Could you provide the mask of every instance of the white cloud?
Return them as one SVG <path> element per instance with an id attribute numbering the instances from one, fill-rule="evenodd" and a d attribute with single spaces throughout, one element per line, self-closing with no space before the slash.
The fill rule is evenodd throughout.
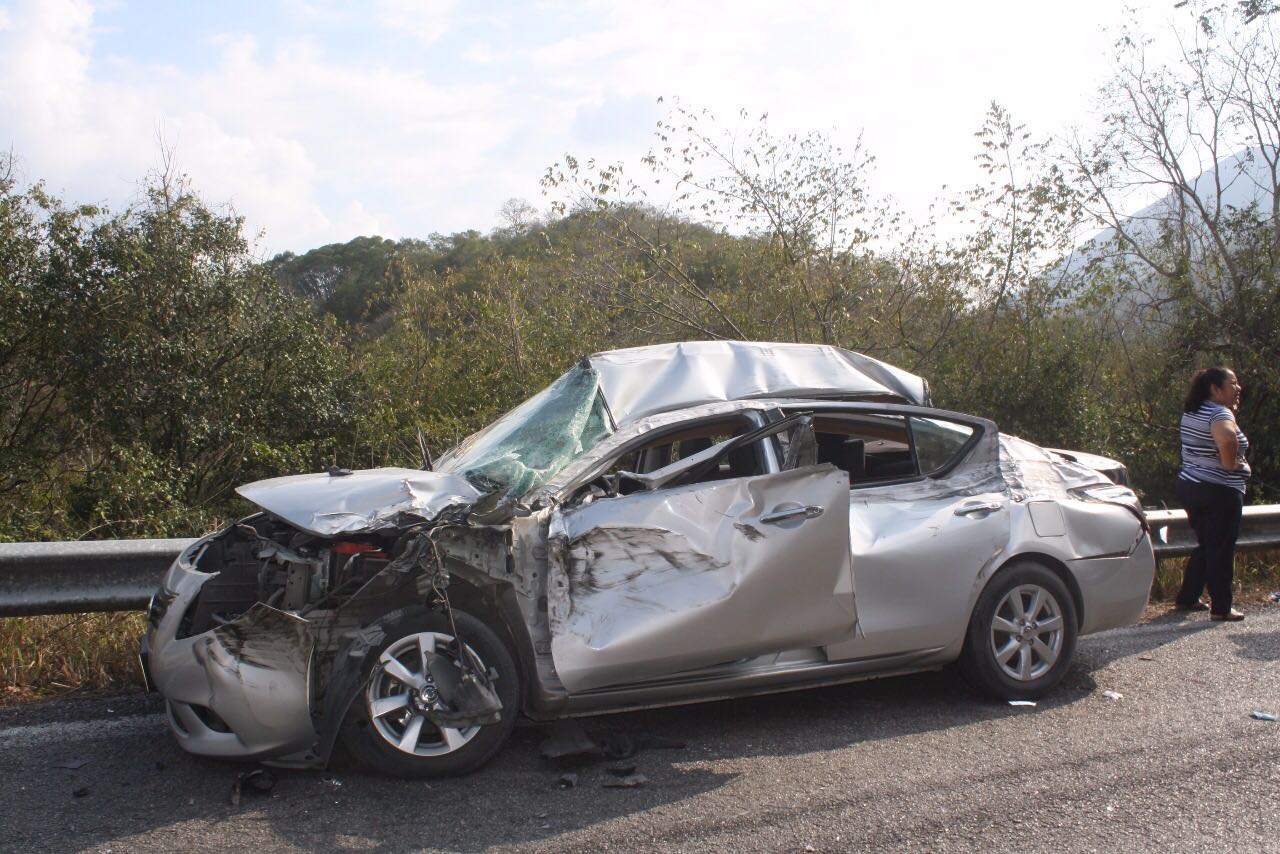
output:
<path id="1" fill-rule="evenodd" d="M 81 199 L 121 199 L 126 183 L 138 181 L 160 162 L 162 142 L 173 151 L 177 165 L 209 200 L 230 199 L 247 218 L 250 232 L 265 231 L 268 251 L 303 248 L 373 230 L 414 234 L 465 226 L 457 211 L 476 223 L 486 222 L 509 192 L 504 188 L 480 207 L 454 202 L 486 178 L 486 152 L 514 132 L 492 86 L 436 86 L 413 70 L 345 65 L 327 58 L 312 39 L 282 41 L 269 56 L 262 56 L 255 37 L 231 34 L 214 40 L 220 52 L 215 66 L 199 73 L 120 60 L 112 65 L 110 79 L 89 75 L 91 11 L 84 3 L 40 3 L 20 7 L 19 32 L 1 45 L 7 77 L 20 68 L 34 69 L 25 84 L 0 95 L 0 126 L 25 129 L 12 142 L 34 175 L 50 176 L 55 187 L 66 185 Z"/>
<path id="2" fill-rule="evenodd" d="M 497 52 L 489 45 L 481 43 L 474 43 L 462 51 L 462 58 L 469 62 L 479 65 L 490 65 L 496 62 L 499 58 Z"/>
<path id="3" fill-rule="evenodd" d="M 453 25 L 453 14 L 458 4 L 456 0 L 378 0 L 376 7 L 377 18 L 384 27 L 407 34 L 423 45 L 432 44 L 449 32 Z"/>
<path id="4" fill-rule="evenodd" d="M 1045 134 L 1080 118 L 1103 68 L 1095 59 L 1107 44 L 1098 24 L 1115 16 L 1106 0 L 1086 0 L 1071 9 L 1003 0 L 983 7 L 928 2 L 911 7 L 803 1 L 784 8 L 764 0 L 539 2 L 481 13 L 450 0 L 383 0 L 363 15 L 334 0 L 277 0 L 291 30 L 253 31 L 242 21 L 223 20 L 201 40 L 200 62 L 129 49 L 153 34 L 113 30 L 110 58 L 94 42 L 103 33 L 88 0 L 17 0 L 0 8 L 0 79 L 17 82 L 0 90 L 0 148 L 14 147 L 30 173 L 77 201 L 128 200 L 137 182 L 161 161 L 161 138 L 207 199 L 233 201 L 271 251 L 306 248 L 372 231 L 408 236 L 489 226 L 503 201 L 515 195 L 539 201 L 538 178 L 564 151 L 634 164 L 651 144 L 659 94 L 732 120 L 739 108 L 770 115 L 775 132 L 827 131 L 847 148 L 865 127 L 867 144 L 879 159 L 879 186 L 920 211 L 941 184 L 963 185 L 971 179 L 973 136 L 992 98 L 1011 108 L 1014 118 Z"/>

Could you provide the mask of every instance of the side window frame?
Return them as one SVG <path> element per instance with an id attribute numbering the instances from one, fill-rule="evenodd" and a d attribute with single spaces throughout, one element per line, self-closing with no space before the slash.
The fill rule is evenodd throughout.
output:
<path id="1" fill-rule="evenodd" d="M 983 424 L 956 417 L 951 413 L 936 411 L 921 411 L 914 407 L 874 408 L 847 408 L 820 405 L 812 408 L 797 406 L 770 410 L 766 416 L 771 420 L 788 417 L 803 411 L 811 413 L 814 418 L 868 415 L 897 416 L 902 418 L 913 470 L 912 474 L 866 480 L 851 480 L 850 489 L 854 490 L 880 487 L 912 482 L 928 479 L 932 480 L 945 478 L 966 459 L 976 445 L 982 440 L 986 429 Z M 970 429 L 971 433 L 966 441 L 944 466 L 928 474 L 921 474 L 913 422 L 917 419 L 929 419 L 952 422 Z M 771 443 L 780 459 L 782 451 L 780 442 L 776 437 Z"/>
<path id="2" fill-rule="evenodd" d="M 641 433 L 624 442 L 611 453 L 597 462 L 591 469 L 576 477 L 558 493 L 562 502 L 567 505 L 575 503 L 586 488 L 607 473 L 623 458 L 650 445 L 660 443 L 664 438 L 674 436 L 700 426 L 739 419 L 746 421 L 751 425 L 747 432 L 754 432 L 770 425 L 772 421 L 763 411 L 756 409 L 744 409 L 731 413 L 720 413 L 693 418 L 689 420 Z M 760 445 L 763 474 L 778 473 L 781 459 L 772 442 L 762 441 Z"/>
<path id="3" fill-rule="evenodd" d="M 917 445 L 914 433 L 914 420 L 925 419 L 949 422 L 967 427 L 971 431 L 969 437 L 951 457 L 945 465 L 930 473 L 918 475 L 923 478 L 942 479 L 961 464 L 984 435 L 984 427 L 979 424 L 973 424 L 934 414 L 907 414 L 907 422 L 913 458 L 917 472 L 921 471 L 917 455 Z"/>

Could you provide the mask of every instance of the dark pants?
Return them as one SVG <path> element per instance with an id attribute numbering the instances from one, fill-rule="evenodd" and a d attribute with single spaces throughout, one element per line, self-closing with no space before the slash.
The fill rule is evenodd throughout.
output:
<path id="1" fill-rule="evenodd" d="M 1242 514 L 1243 494 L 1230 487 L 1181 479 L 1177 480 L 1177 495 L 1185 510 L 1189 524 L 1196 536 L 1198 545 L 1191 554 L 1185 567 L 1183 583 L 1176 601 L 1181 606 L 1195 605 L 1206 587 L 1210 595 L 1212 613 L 1224 614 L 1231 610 L 1234 554 Z"/>

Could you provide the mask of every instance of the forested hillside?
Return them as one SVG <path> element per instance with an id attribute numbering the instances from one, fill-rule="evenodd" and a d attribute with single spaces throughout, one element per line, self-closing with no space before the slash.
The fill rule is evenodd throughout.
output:
<path id="1" fill-rule="evenodd" d="M 778 136 L 763 117 L 723 120 L 676 106 L 640 164 L 604 164 L 570 156 L 546 170 L 547 214 L 513 201 L 498 229 L 394 241 L 370 236 L 264 261 L 254 255 L 235 214 L 203 199 L 177 174 L 152 178 L 141 201 L 118 213 L 77 204 L 21 178 L 21 159 L 0 162 L 0 540 L 192 535 L 246 511 L 232 491 L 242 481 L 329 466 L 417 465 L 419 432 L 437 454 L 536 390 L 588 352 L 663 341 L 718 338 L 821 342 L 861 351 L 927 377 L 938 405 L 994 418 L 1004 430 L 1047 445 L 1093 451 L 1123 459 L 1150 504 L 1172 498 L 1181 394 L 1191 370 L 1214 362 L 1234 366 L 1246 387 L 1240 422 L 1253 441 L 1254 501 L 1280 500 L 1280 335 L 1278 157 L 1280 150 L 1280 63 L 1273 15 L 1246 22 L 1229 10 L 1196 27 L 1181 64 L 1165 70 L 1147 66 L 1140 40 L 1121 41 L 1104 130 L 1094 139 L 1040 144 L 995 104 L 977 134 L 975 154 L 988 179 L 936 214 L 948 227 L 907 222 L 875 192 L 873 163 L 867 151 L 840 151 L 821 135 Z M 1246 150 L 1270 185 L 1246 208 L 1231 207 L 1212 195 L 1238 176 L 1197 183 L 1204 168 Z M 1142 194 L 1170 200 L 1160 221 L 1132 229 L 1123 216 L 1126 200 Z M 1083 235 L 1111 228 L 1088 255 L 1071 255 Z"/>

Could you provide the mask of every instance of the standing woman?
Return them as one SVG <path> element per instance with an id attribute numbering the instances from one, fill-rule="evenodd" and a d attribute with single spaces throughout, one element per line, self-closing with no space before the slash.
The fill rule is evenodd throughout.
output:
<path id="1" fill-rule="evenodd" d="M 1198 542 L 1185 567 L 1183 583 L 1174 607 L 1188 611 L 1207 610 L 1199 598 L 1207 586 L 1211 601 L 1210 616 L 1212 620 L 1239 621 L 1245 616 L 1232 607 L 1232 590 L 1234 550 L 1239 530 L 1246 482 L 1251 472 L 1245 458 L 1249 445 L 1234 416 L 1240 402 L 1241 387 L 1233 371 L 1218 366 L 1200 370 L 1194 375 L 1185 398 L 1181 426 L 1181 467 L 1176 491 Z"/>

